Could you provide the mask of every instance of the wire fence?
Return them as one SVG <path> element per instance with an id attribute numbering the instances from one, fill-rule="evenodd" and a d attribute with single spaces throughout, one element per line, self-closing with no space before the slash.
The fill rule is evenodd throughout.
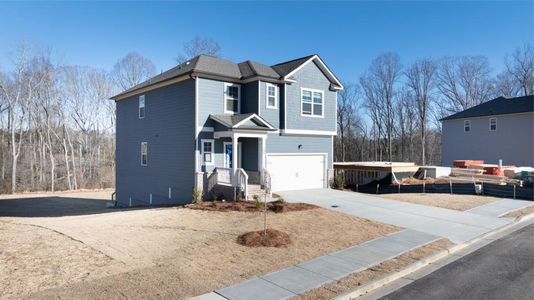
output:
<path id="1" fill-rule="evenodd" d="M 349 186 L 352 190 L 359 192 L 371 194 L 411 193 L 447 193 L 452 194 L 475 195 L 479 194 L 482 195 L 504 198 L 521 199 L 534 201 L 534 186 L 522 186 L 524 187 L 506 185 L 502 185 L 486 183 L 478 183 L 475 185 L 474 183 L 455 183 L 408 185 L 388 185 L 377 183 L 379 184 L 373 184 Z M 476 185 L 480 184 L 478 193 Z"/>

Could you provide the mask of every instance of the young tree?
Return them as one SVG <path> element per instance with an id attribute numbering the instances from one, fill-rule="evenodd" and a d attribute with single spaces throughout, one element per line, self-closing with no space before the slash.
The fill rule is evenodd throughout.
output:
<path id="1" fill-rule="evenodd" d="M 424 166 L 426 163 L 426 137 L 429 108 L 431 104 L 431 98 L 435 85 L 435 76 L 437 69 L 436 63 L 428 59 L 424 59 L 415 62 L 411 66 L 405 73 L 407 80 L 407 85 L 411 92 L 415 101 L 418 120 L 418 124 L 420 131 L 421 153 L 421 161 Z"/>
<path id="2" fill-rule="evenodd" d="M 220 57 L 221 48 L 218 43 L 214 39 L 210 38 L 203 38 L 197 35 L 191 40 L 184 44 L 182 53 L 180 53 L 176 59 L 179 65 L 180 64 L 194 57 L 202 54 L 211 56 Z"/>
<path id="3" fill-rule="evenodd" d="M 155 66 L 152 61 L 146 58 L 135 52 L 131 52 L 121 59 L 117 61 L 113 68 L 112 74 L 114 79 L 116 83 L 122 90 L 126 90 L 148 79 L 153 76 L 156 72 Z"/>

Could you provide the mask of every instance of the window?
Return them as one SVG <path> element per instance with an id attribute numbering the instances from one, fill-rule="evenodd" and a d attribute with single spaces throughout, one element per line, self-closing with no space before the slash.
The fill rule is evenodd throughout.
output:
<path id="1" fill-rule="evenodd" d="M 145 95 L 141 95 L 140 97 L 139 95 L 139 118 L 141 119 L 145 117 Z"/>
<path id="2" fill-rule="evenodd" d="M 142 142 L 141 145 L 141 165 L 143 166 L 147 166 L 147 146 L 147 142 Z"/>
<path id="3" fill-rule="evenodd" d="M 490 131 L 496 131 L 497 129 L 497 118 L 490 118 L 489 121 L 489 127 Z"/>
<path id="4" fill-rule="evenodd" d="M 266 107 L 276 109 L 277 107 L 277 89 L 275 85 L 267 83 L 266 85 L 267 89 L 266 96 L 267 94 L 267 102 Z"/>
<path id="5" fill-rule="evenodd" d="M 323 98 L 324 94 L 323 91 L 314 90 L 308 89 L 301 89 L 301 115 L 305 116 L 322 117 L 323 115 Z"/>
<path id="6" fill-rule="evenodd" d="M 203 163 L 206 165 L 211 165 L 214 163 L 213 156 L 213 148 L 214 141 L 212 140 L 203 140 L 201 141 L 202 145 L 201 150 Z"/>
<path id="7" fill-rule="evenodd" d="M 464 132 L 470 132 L 471 127 L 471 123 L 470 120 L 464 120 Z"/>
<path id="8" fill-rule="evenodd" d="M 224 86 L 225 86 L 224 99 L 225 99 L 224 108 L 224 112 L 227 113 L 239 113 L 240 99 L 240 86 L 235 84 L 226 83 Z"/>

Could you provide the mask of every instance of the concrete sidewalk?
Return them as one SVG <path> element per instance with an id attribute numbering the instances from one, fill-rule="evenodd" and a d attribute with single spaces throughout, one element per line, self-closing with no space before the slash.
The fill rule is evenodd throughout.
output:
<path id="1" fill-rule="evenodd" d="M 359 272 L 419 247 L 440 239 L 440 237 L 408 229 L 405 229 L 395 233 L 382 237 L 333 253 L 318 257 L 312 260 L 271 273 L 198 297 L 197 299 L 228 299 L 232 300 L 249 299 L 286 299 L 301 294 L 330 282 L 340 279 L 354 272 Z"/>
<path id="2" fill-rule="evenodd" d="M 503 216 L 513 211 L 528 207 L 534 205 L 533 201 L 518 200 L 510 199 L 504 199 L 497 201 L 480 206 L 468 210 L 468 212 L 476 214 L 484 215 L 488 216 L 499 217 Z"/>
<path id="3" fill-rule="evenodd" d="M 457 244 L 463 243 L 491 231 L 511 223 L 513 219 L 505 219 L 472 212 L 464 212 L 386 199 L 365 194 L 327 189 L 291 191 L 278 193 L 288 202 L 304 202 L 317 205 L 325 208 L 388 224 L 411 229 L 446 238 Z"/>

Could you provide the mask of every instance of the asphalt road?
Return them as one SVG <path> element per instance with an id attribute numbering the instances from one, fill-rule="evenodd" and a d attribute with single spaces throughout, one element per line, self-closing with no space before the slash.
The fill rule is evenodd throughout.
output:
<path id="1" fill-rule="evenodd" d="M 534 223 L 481 248 L 476 251 L 457 260 L 432 273 L 413 282 L 392 293 L 380 299 L 488 299 L 534 299 Z"/>

